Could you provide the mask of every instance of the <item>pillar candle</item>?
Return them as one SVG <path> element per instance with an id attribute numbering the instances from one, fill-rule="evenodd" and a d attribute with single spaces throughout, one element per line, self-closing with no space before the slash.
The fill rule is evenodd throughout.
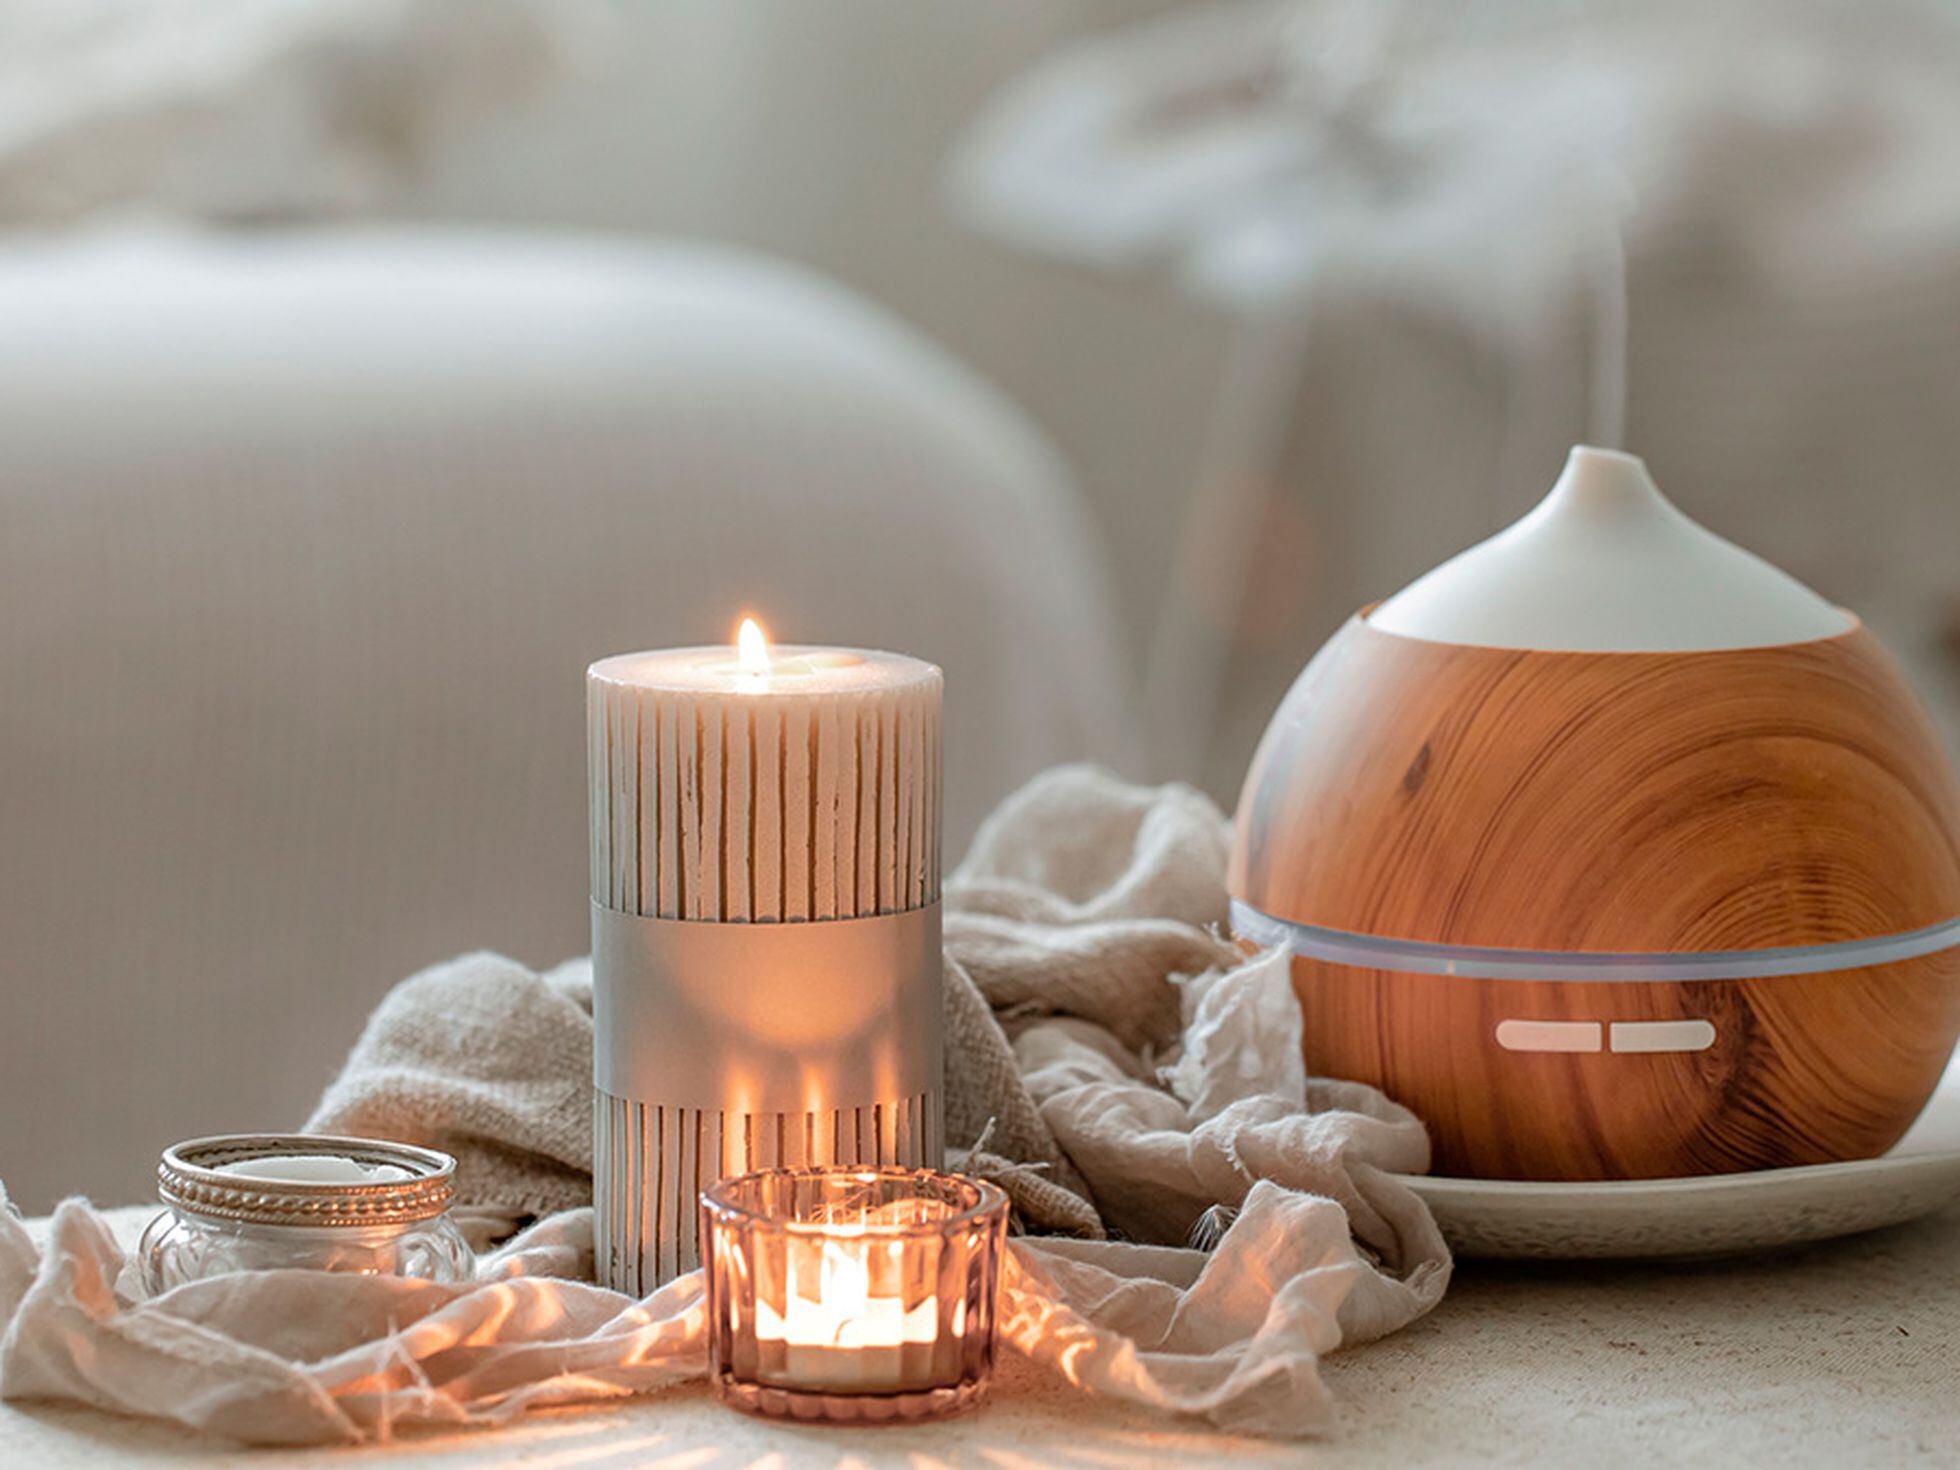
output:
<path id="1" fill-rule="evenodd" d="M 591 866 L 595 994 L 595 1195 L 600 1279 L 636 1295 L 698 1263 L 696 1196 L 714 1179 L 763 1167 L 857 1162 L 936 1165 L 940 1156 L 940 670 L 918 659 L 866 650 L 768 645 L 752 622 L 734 646 L 664 650 L 603 659 L 588 671 Z"/>

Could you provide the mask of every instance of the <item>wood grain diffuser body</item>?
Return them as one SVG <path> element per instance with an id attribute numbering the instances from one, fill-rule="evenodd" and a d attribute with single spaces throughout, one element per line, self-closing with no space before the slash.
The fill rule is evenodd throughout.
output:
<path id="1" fill-rule="evenodd" d="M 1929 1098 L 1960 1034 L 1960 788 L 1927 717 L 1895 664 L 1860 623 L 1772 567 L 1698 527 L 1662 498 L 1635 457 L 1579 448 L 1546 501 L 1517 524 L 1347 623 L 1301 675 L 1269 727 L 1242 795 L 1230 883 L 1241 932 L 1292 947 L 1311 1071 L 1376 1084 L 1428 1122 L 1439 1173 L 1491 1178 L 1588 1179 L 1717 1173 L 1871 1157 L 1897 1141 Z"/>
<path id="2" fill-rule="evenodd" d="M 600 1282 L 638 1296 L 699 1264 L 698 1195 L 718 1179 L 763 1168 L 837 1164 L 937 1166 L 941 1158 L 942 1019 L 939 905 L 940 670 L 914 658 L 860 650 L 789 647 L 770 652 L 751 623 L 741 647 L 666 650 L 605 659 L 588 670 L 595 1046 L 595 1242 Z"/>

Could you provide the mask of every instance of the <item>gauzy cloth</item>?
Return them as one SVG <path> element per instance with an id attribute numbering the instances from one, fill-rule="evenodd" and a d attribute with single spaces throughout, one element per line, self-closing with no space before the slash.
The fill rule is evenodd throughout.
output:
<path id="1" fill-rule="evenodd" d="M 1208 799 L 1185 787 L 1135 788 L 1087 767 L 1042 775 L 993 815 L 945 889 L 948 1129 L 955 1166 L 998 1181 L 1013 1197 L 1018 1227 L 1073 1238 L 1015 1238 L 1000 1296 L 1002 1341 L 1088 1390 L 1250 1432 L 1307 1436 L 1331 1423 L 1319 1358 L 1403 1327 L 1441 1298 L 1451 1261 L 1431 1215 L 1397 1175 L 1428 1166 L 1421 1123 L 1369 1087 L 1305 1076 L 1299 1014 L 1284 953 L 1247 953 L 1224 936 L 1227 823 Z M 39 1258 L 18 1222 L 0 1211 L 0 1395 L 65 1398 L 177 1420 L 260 1443 L 382 1439 L 401 1424 L 493 1424 L 530 1407 L 648 1390 L 705 1371 L 698 1273 L 637 1302 L 591 1284 L 590 971 L 583 960 L 541 976 L 498 956 L 471 955 L 408 979 L 382 1002 L 308 1127 L 421 1142 L 456 1154 L 464 1222 L 485 1240 L 532 1216 L 548 1216 L 482 1262 L 476 1281 L 455 1286 L 294 1271 L 238 1273 L 134 1300 L 119 1247 L 85 1203 L 65 1202 Z"/>

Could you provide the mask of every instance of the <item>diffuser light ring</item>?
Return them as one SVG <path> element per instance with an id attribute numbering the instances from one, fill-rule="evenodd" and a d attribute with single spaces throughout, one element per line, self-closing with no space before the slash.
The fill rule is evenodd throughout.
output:
<path id="1" fill-rule="evenodd" d="M 1473 979 L 1613 983 L 1667 983 L 1762 979 L 1870 968 L 1960 948 L 1960 918 L 1906 933 L 1825 944 L 1729 951 L 1633 953 L 1533 950 L 1429 943 L 1358 934 L 1276 918 L 1235 899 L 1230 907 L 1235 932 L 1268 947 L 1285 947 L 1294 955 L 1355 968 Z"/>

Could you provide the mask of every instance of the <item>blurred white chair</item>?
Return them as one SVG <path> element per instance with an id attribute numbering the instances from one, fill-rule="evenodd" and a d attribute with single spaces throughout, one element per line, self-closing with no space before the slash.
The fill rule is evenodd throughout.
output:
<path id="1" fill-rule="evenodd" d="M 756 610 L 780 639 L 897 647 L 945 667 L 949 862 L 992 801 L 1047 763 L 1122 753 L 1126 725 L 1104 583 L 1066 472 L 1027 421 L 925 341 L 837 288 L 766 261 L 701 250 L 472 235 L 359 234 L 108 237 L 0 248 L 0 1175 L 29 1209 L 70 1190 L 139 1197 L 158 1146 L 184 1135 L 295 1124 L 388 984 L 460 948 L 493 947 L 540 964 L 586 948 L 582 670 L 613 650 L 725 639 L 739 611 Z"/>

